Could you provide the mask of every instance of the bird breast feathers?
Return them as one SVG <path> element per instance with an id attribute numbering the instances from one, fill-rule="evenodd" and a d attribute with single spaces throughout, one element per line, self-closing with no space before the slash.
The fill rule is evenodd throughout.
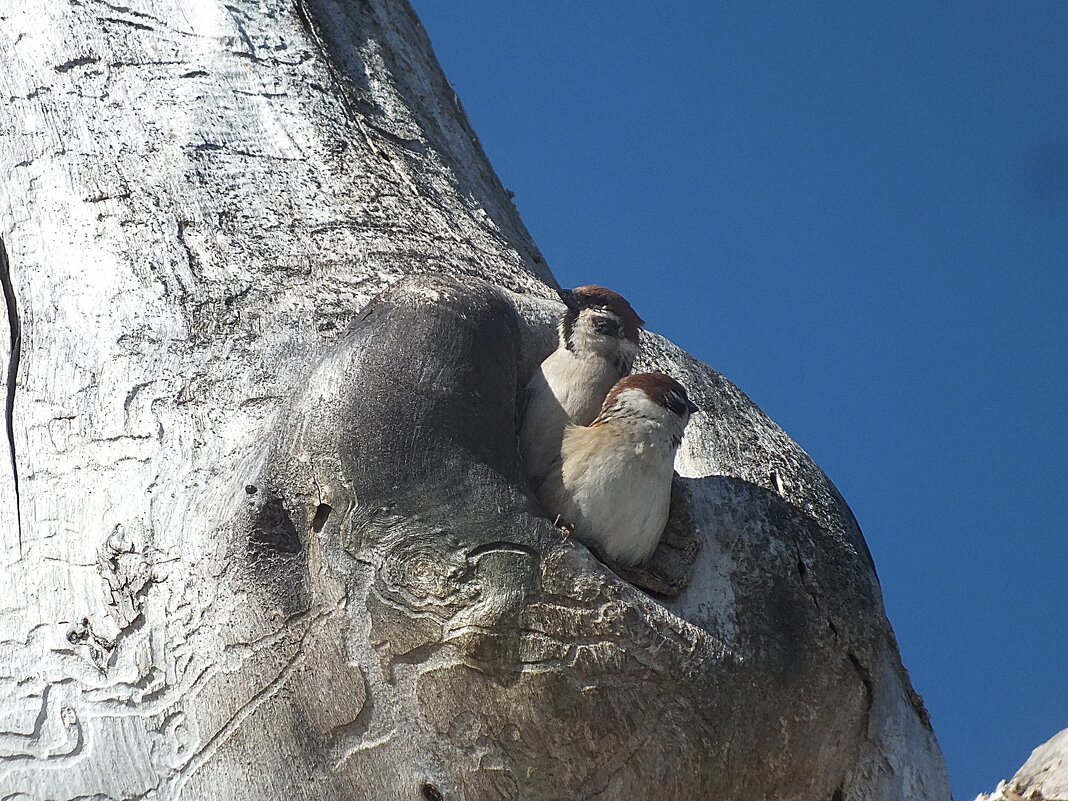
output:
<path id="1" fill-rule="evenodd" d="M 602 471 L 608 476 L 632 476 L 635 481 L 640 482 L 664 471 L 665 464 L 670 471 L 674 458 L 673 450 L 666 440 L 662 445 L 646 436 L 629 436 L 618 430 L 622 426 L 617 425 L 577 426 L 568 426 L 564 434 L 564 450 L 567 454 L 565 482 L 580 480 L 579 473 L 587 473 L 591 470 Z"/>
<path id="2" fill-rule="evenodd" d="M 618 378 L 614 367 L 604 359 L 595 357 L 582 358 L 562 348 L 552 354 L 543 364 L 541 369 L 545 388 L 552 393 L 571 419 L 580 425 L 585 425 L 592 421 L 600 409 L 601 401 Z"/>

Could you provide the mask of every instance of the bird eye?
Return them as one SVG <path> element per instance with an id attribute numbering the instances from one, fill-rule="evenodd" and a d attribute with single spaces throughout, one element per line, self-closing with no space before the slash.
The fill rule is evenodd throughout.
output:
<path id="1" fill-rule="evenodd" d="M 666 406 L 680 417 L 684 417 L 696 411 L 698 407 L 688 400 L 689 399 L 675 391 L 671 391 L 666 398 Z"/>

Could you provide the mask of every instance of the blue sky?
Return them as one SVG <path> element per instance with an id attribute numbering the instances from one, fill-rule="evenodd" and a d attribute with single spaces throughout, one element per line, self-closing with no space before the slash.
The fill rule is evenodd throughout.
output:
<path id="1" fill-rule="evenodd" d="M 497 171 L 562 285 L 603 282 L 626 295 L 650 325 L 730 377 L 811 454 L 843 492 L 866 532 L 906 664 L 929 707 L 958 801 L 968 801 L 1013 773 L 1034 747 L 1068 724 L 1068 505 L 1065 498 L 1068 475 L 1068 4 L 1059 2 L 683 3 L 516 3 L 414 0 L 441 61 Z"/>

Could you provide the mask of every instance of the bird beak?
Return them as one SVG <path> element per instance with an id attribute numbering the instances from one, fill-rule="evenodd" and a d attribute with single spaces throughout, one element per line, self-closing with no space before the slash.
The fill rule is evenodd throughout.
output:
<path id="1" fill-rule="evenodd" d="M 689 413 L 692 414 L 698 411 L 701 411 L 701 408 L 687 398 L 687 408 Z"/>
<path id="2" fill-rule="evenodd" d="M 562 301 L 570 310 L 575 311 L 579 310 L 580 304 L 578 297 L 573 290 L 559 290 L 559 295 Z"/>

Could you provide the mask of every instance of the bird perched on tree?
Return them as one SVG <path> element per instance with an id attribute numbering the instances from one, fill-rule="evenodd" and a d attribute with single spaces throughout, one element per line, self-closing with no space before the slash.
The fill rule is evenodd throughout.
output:
<path id="1" fill-rule="evenodd" d="M 560 457 L 555 461 L 537 492 L 548 515 L 572 530 L 575 537 L 622 566 L 633 566 L 643 561 L 654 552 L 668 520 L 675 455 L 691 413 L 697 410 L 681 384 L 663 373 L 644 373 L 622 378 L 609 392 L 598 417 L 587 427 L 570 425 L 565 429 Z"/>
<path id="2" fill-rule="evenodd" d="M 587 425 L 596 417 L 608 392 L 619 379 L 629 374 L 639 350 L 639 331 L 644 322 L 622 296 L 601 286 L 583 286 L 560 294 L 567 308 L 558 325 L 558 347 L 539 367 L 525 387 L 522 417 L 519 430 L 519 443 L 525 467 L 534 487 L 538 486 L 559 454 L 564 429 L 567 424 Z"/>

